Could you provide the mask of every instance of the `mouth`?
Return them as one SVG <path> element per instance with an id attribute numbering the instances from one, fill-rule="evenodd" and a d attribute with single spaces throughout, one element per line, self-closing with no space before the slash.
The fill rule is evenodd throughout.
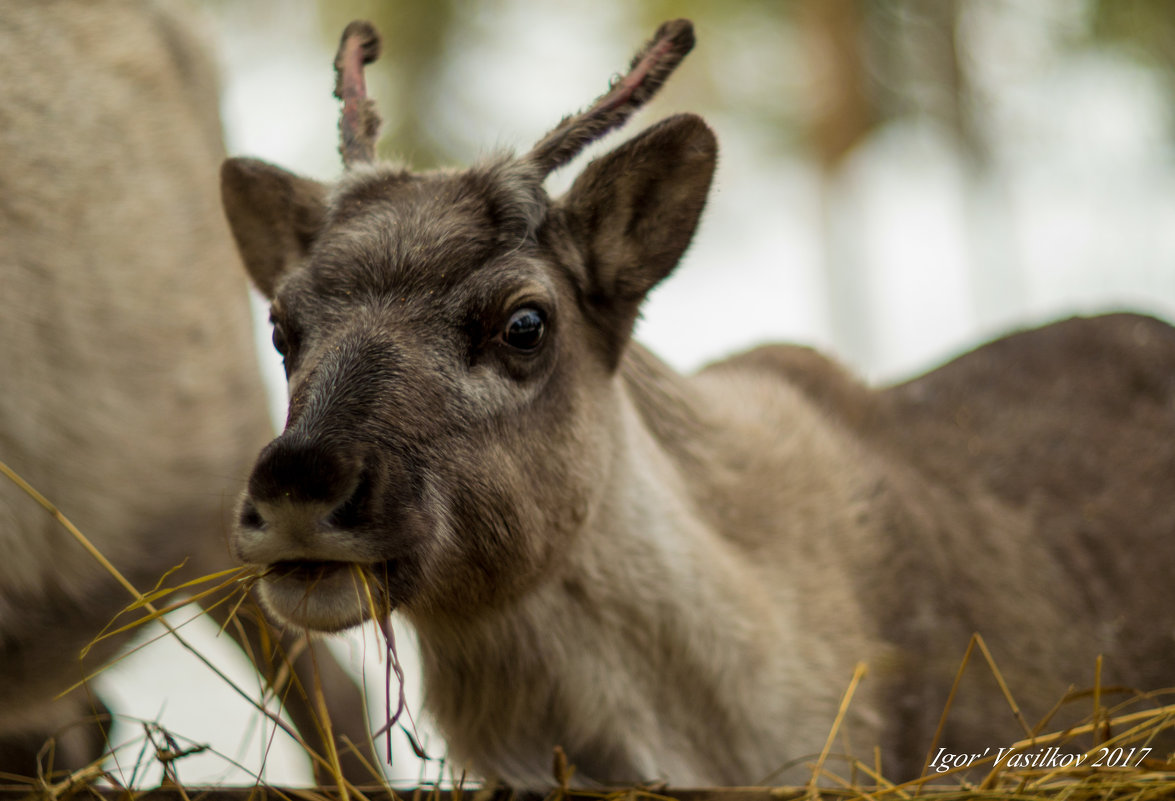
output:
<path id="1" fill-rule="evenodd" d="M 273 616 L 286 625 L 327 632 L 335 632 L 361 624 L 374 614 L 387 614 L 386 577 L 394 570 L 395 562 L 369 564 L 341 561 L 306 560 L 302 561 L 281 561 L 270 564 L 263 569 L 258 587 L 262 603 Z"/>
<path id="2" fill-rule="evenodd" d="M 363 566 L 357 563 L 342 561 L 306 560 L 304 561 L 280 561 L 270 565 L 265 569 L 263 574 L 266 578 L 281 579 L 288 579 L 311 582 L 326 579 L 340 571 L 347 570 L 353 567 L 362 570 Z"/>

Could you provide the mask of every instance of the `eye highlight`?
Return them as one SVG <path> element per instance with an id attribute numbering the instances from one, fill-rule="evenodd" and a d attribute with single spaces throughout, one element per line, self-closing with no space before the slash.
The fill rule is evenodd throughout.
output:
<path id="1" fill-rule="evenodd" d="M 502 334 L 502 338 L 505 343 L 516 350 L 524 352 L 532 352 L 537 349 L 543 340 L 546 330 L 546 316 L 541 310 L 530 307 L 525 307 L 517 310 L 511 315 Z"/>

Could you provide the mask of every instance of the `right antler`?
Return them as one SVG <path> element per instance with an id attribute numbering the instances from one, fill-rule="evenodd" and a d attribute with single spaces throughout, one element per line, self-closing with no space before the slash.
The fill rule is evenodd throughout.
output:
<path id="1" fill-rule="evenodd" d="M 684 18 L 662 23 L 651 40 L 633 57 L 628 75 L 612 83 L 608 92 L 602 96 L 586 111 L 566 117 L 536 144 L 526 159 L 535 165 L 542 178 L 570 161 L 589 144 L 621 125 L 638 109 L 654 96 L 695 44 L 692 22 Z"/>

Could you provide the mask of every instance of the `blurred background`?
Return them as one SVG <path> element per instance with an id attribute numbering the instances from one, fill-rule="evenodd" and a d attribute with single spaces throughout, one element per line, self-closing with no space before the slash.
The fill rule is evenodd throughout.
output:
<path id="1" fill-rule="evenodd" d="M 385 121 L 380 154 L 421 168 L 467 164 L 496 149 L 526 149 L 562 117 L 595 99 L 662 20 L 683 15 L 694 20 L 699 44 L 656 100 L 627 127 L 549 180 L 553 193 L 567 187 L 584 160 L 672 112 L 700 112 L 717 132 L 721 150 L 718 175 L 698 236 L 675 274 L 649 298 L 636 337 L 684 371 L 765 340 L 820 346 L 874 383 L 901 380 L 1002 333 L 1072 315 L 1129 308 L 1175 320 L 1175 5 L 1163 0 L 811 0 L 480 2 L 207 0 L 199 6 L 223 67 L 223 119 L 230 153 L 257 156 L 321 180 L 338 175 L 337 114 L 331 65 L 338 34 L 353 17 L 371 18 L 384 36 L 384 57 L 368 71 L 369 88 Z M 116 737 L 131 740 L 148 719 L 232 758 L 203 754 L 178 766 L 184 781 L 246 781 L 268 752 L 266 780 L 305 784 L 310 773 L 280 736 L 272 740 L 248 707 L 179 649 L 160 641 L 102 680 L 128 717 Z M 404 737 L 394 732 L 395 762 L 387 774 L 407 785 L 438 774 L 445 747 L 418 713 L 418 733 L 434 760 L 422 766 Z M 375 639 L 355 636 L 331 643 L 369 676 L 373 717 L 383 714 L 383 669 Z M 274 392 L 274 419 L 284 419 L 284 383 L 261 312 L 257 336 Z M 399 635 L 411 700 L 418 710 L 420 693 L 407 631 Z M 199 640 L 231 670 L 236 659 L 205 630 Z M 235 675 L 249 681 L 242 659 Z"/>

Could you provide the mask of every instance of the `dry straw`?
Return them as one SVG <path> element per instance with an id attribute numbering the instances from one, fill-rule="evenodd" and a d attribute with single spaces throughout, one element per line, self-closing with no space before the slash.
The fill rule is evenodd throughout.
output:
<path id="1" fill-rule="evenodd" d="M 841 728 L 857 688 L 866 676 L 865 664 L 858 665 L 848 684 L 822 750 L 807 766 L 812 776 L 805 787 L 764 787 L 759 789 L 674 791 L 662 788 L 639 787 L 594 793 L 570 788 L 574 768 L 560 748 L 554 754 L 551 801 L 575 798 L 623 801 L 687 798 L 693 801 L 776 801 L 787 799 L 843 798 L 864 801 L 980 798 L 984 799 L 1086 801 L 1117 799 L 1136 801 L 1175 797 L 1175 762 L 1152 746 L 1160 736 L 1175 734 L 1175 704 L 1160 703 L 1175 694 L 1175 689 L 1144 693 L 1102 686 L 1100 657 L 1095 665 L 1092 689 L 1070 692 L 1035 726 L 1029 725 L 982 637 L 975 633 L 965 651 L 919 779 L 898 783 L 887 780 L 878 750 L 874 750 L 868 763 L 850 756 Z M 397 797 L 355 743 L 345 743 L 371 772 L 374 786 L 358 788 L 344 777 L 315 661 L 315 687 L 301 688 L 286 663 L 258 702 L 187 641 L 165 615 L 198 600 L 206 607 L 232 603 L 232 623 L 257 575 L 243 569 L 226 571 L 168 587 L 171 570 L 149 592 L 139 592 L 104 556 L 92 542 L 47 499 L 0 460 L 0 473 L 36 501 L 128 592 L 132 602 L 90 644 L 158 620 L 167 633 L 252 706 L 275 728 L 287 733 L 331 778 L 335 786 L 290 791 L 266 786 L 258 776 L 254 787 L 218 790 L 216 796 L 252 799 L 264 787 L 265 797 L 312 799 L 339 798 L 350 801 Z M 201 795 L 182 786 L 177 768 L 185 757 L 210 750 L 206 746 L 188 741 L 147 720 L 137 757 L 114 776 L 98 762 L 62 776 L 52 772 L 52 742 L 42 750 L 47 763 L 37 777 L 0 776 L 0 782 L 16 781 L 23 795 L 56 801 L 79 793 L 124 799 L 150 761 L 163 765 L 164 788 L 182 801 L 195 801 Z M 929 770 L 963 675 L 977 652 L 1001 689 L 1008 709 L 992 709 L 991 715 L 1013 714 L 1025 736 L 984 757 L 940 773 Z M 387 608 L 378 604 L 367 570 L 355 569 L 356 590 L 365 600 L 386 647 L 386 722 L 375 735 L 389 735 L 408 707 Z M 274 711 L 274 703 L 290 692 L 309 692 L 315 703 L 327 753 L 318 753 Z M 419 800 L 444 797 L 449 801 L 490 797 L 489 788 L 466 794 L 463 776 L 446 792 L 436 787 L 401 795 Z M 1091 714 L 1077 725 L 1049 732 L 1049 723 L 1063 707 L 1091 701 Z M 1071 757 L 1066 765 L 1043 765 L 1017 757 L 1063 746 Z M 1113 707 L 1105 706 L 1107 696 L 1126 692 L 1130 700 Z M 419 754 L 409 718 L 409 726 L 400 724 Z M 110 747 L 116 760 L 132 743 Z M 393 681 L 398 682 L 395 710 L 391 703 Z M 105 664 L 86 676 L 87 681 L 110 666 Z M 844 753 L 833 751 L 839 736 Z M 1109 756 L 1127 754 L 1132 758 L 1109 760 Z"/>

